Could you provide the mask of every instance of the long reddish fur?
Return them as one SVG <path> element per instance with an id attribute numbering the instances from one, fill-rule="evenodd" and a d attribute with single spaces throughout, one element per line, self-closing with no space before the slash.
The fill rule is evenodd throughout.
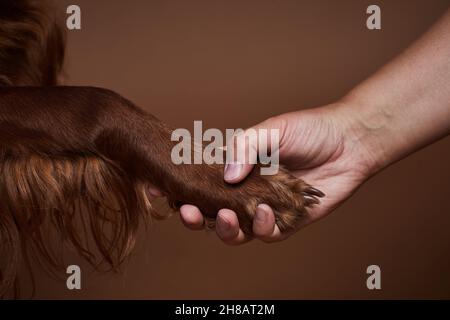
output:
<path id="1" fill-rule="evenodd" d="M 267 203 L 275 209 L 278 225 L 282 231 L 293 229 L 307 212 L 306 207 L 318 201 L 306 201 L 304 196 L 308 194 L 310 200 L 321 194 L 282 168 L 275 176 L 261 176 L 257 167 L 243 183 L 231 186 L 223 182 L 223 165 L 174 165 L 170 158 L 173 143 L 171 139 L 172 129 L 128 100 L 109 90 L 89 87 L 71 87 L 57 86 L 64 62 L 65 35 L 55 16 L 55 11 L 42 0 L 3 0 L 0 6 L 0 296 L 13 287 L 20 263 L 34 254 L 52 269 L 57 270 L 60 265 L 58 253 L 53 250 L 46 234 L 51 230 L 55 231 L 62 242 L 72 244 L 82 256 L 95 266 L 102 260 L 115 269 L 128 256 L 134 245 L 139 226 L 152 218 L 163 219 L 152 207 L 148 192 L 150 183 L 160 189 L 175 210 L 185 203 L 195 204 L 203 211 L 209 226 L 213 227 L 216 212 L 221 208 L 231 208 L 237 212 L 244 232 L 250 235 L 253 214 L 258 203 Z M 95 247 L 89 246 L 89 239 L 93 239 Z"/>

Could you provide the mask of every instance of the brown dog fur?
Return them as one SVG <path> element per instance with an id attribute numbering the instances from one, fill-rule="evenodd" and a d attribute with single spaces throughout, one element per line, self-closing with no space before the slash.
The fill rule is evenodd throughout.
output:
<path id="1" fill-rule="evenodd" d="M 64 35 L 51 13 L 43 8 L 42 1 L 14 1 L 0 3 L 0 73 L 3 85 L 0 92 L 0 295 L 13 285 L 19 263 L 31 251 L 38 251 L 51 266 L 58 266 L 58 258 L 47 243 L 45 234 L 49 228 L 57 230 L 64 241 L 72 243 L 81 255 L 94 265 L 96 260 L 93 252 L 100 252 L 104 261 L 114 268 L 125 259 L 133 247 L 139 225 L 149 216 L 159 219 L 163 218 L 151 206 L 148 194 L 149 184 L 156 185 L 163 193 L 174 210 L 186 203 L 198 205 L 212 227 L 217 212 L 221 207 L 236 210 L 244 232 L 251 235 L 252 218 L 258 203 L 265 203 L 274 208 L 278 225 L 283 232 L 295 228 L 300 218 L 306 214 L 306 207 L 315 204 L 321 193 L 282 169 L 275 176 L 261 176 L 257 166 L 243 184 L 229 185 L 223 181 L 223 165 L 174 165 L 170 158 L 171 150 L 175 143 L 171 141 L 172 129 L 119 95 L 108 90 L 89 87 L 55 87 L 63 63 L 64 53 Z M 90 248 L 86 241 L 87 236 L 93 237 L 96 249 Z"/>

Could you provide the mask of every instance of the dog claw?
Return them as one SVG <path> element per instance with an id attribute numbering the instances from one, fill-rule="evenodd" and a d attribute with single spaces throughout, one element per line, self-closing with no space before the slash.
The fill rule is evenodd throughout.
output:
<path id="1" fill-rule="evenodd" d="M 326 195 L 323 192 L 313 187 L 310 186 L 308 187 L 303 191 L 306 193 L 319 197 L 323 197 Z"/>
<path id="2" fill-rule="evenodd" d="M 304 196 L 305 206 L 309 206 L 315 204 L 319 204 L 320 202 L 317 198 L 312 196 L 306 196 L 308 195 Z"/>

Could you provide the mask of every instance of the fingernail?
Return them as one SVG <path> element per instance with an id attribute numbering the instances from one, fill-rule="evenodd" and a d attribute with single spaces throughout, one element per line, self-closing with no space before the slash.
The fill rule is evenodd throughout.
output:
<path id="1" fill-rule="evenodd" d="M 268 212 L 260 205 L 256 208 L 255 220 L 256 219 L 258 221 L 263 223 L 267 221 Z"/>
<path id="2" fill-rule="evenodd" d="M 222 234 L 230 229 L 230 225 L 229 221 L 221 217 L 219 217 L 220 221 L 219 222 L 218 220 L 217 227 L 220 231 Z"/>
<path id="3" fill-rule="evenodd" d="M 242 164 L 235 163 L 225 164 L 224 175 L 225 180 L 230 181 L 238 178 L 240 175 L 242 168 Z"/>

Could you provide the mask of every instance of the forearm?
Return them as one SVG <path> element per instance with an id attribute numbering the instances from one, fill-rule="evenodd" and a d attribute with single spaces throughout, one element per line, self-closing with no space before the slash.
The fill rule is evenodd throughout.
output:
<path id="1" fill-rule="evenodd" d="M 367 153 L 371 163 L 370 175 L 415 151 L 449 134 L 450 130 L 450 11 L 447 12 L 426 34 L 403 53 L 353 90 L 344 99 L 345 103 L 341 113 L 348 117 L 352 118 L 352 132 Z"/>

